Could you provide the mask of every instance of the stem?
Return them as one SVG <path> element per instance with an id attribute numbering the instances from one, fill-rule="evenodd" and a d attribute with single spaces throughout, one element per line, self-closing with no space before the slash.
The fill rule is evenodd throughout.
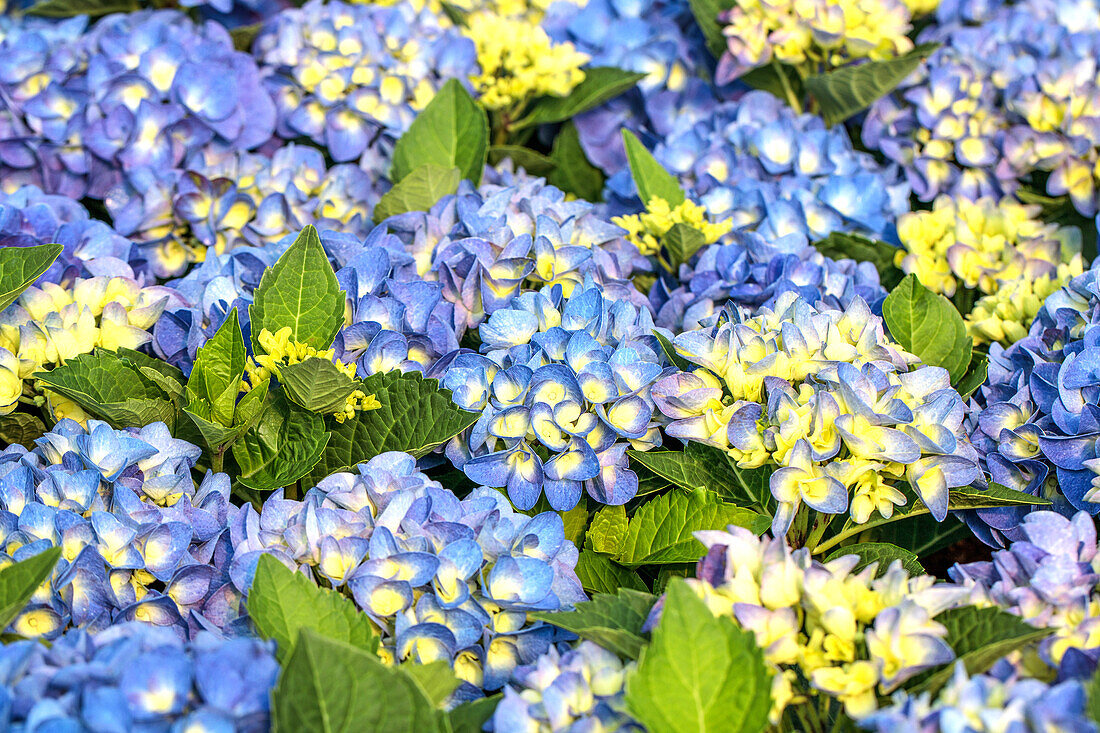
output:
<path id="1" fill-rule="evenodd" d="M 811 554 L 818 555 L 840 544 L 844 541 L 860 533 L 872 528 L 895 521 L 899 521 L 928 513 L 928 509 L 921 504 L 919 508 L 915 508 L 903 514 L 895 513 L 889 520 L 880 516 L 879 520 L 871 520 L 866 523 L 843 528 L 840 532 L 814 548 Z"/>
<path id="2" fill-rule="evenodd" d="M 222 448 L 212 453 L 211 468 L 214 473 L 223 473 L 224 459 L 224 448 Z"/>
<path id="3" fill-rule="evenodd" d="M 814 549 L 820 541 L 824 533 L 830 524 L 834 515 L 820 515 L 817 520 L 813 529 L 803 545 L 813 553 Z"/>
<path id="4" fill-rule="evenodd" d="M 779 79 L 788 103 L 797 114 L 801 114 L 803 111 L 802 105 L 795 94 L 788 78 L 785 70 L 779 62 L 773 58 L 771 63 Z"/>

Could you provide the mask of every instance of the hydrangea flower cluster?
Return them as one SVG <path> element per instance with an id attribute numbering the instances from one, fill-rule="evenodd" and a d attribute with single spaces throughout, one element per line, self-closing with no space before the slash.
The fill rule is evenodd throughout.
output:
<path id="1" fill-rule="evenodd" d="M 132 620 L 176 629 L 173 635 L 188 636 L 204 629 L 221 628 L 238 618 L 239 596 L 228 581 L 226 526 L 230 510 L 230 483 L 226 474 L 207 474 L 197 488 L 190 473 L 201 453 L 198 447 L 172 437 L 165 423 L 154 423 L 138 430 L 118 431 L 99 421 L 89 420 L 86 430 L 73 420 L 63 419 L 29 451 L 16 444 L 0 453 L 0 521 L 4 556 L 19 561 L 57 545 L 63 553 L 51 580 L 41 586 L 11 628 L 21 635 L 54 638 L 71 624 L 94 631 Z"/>
<path id="2" fill-rule="evenodd" d="M 445 299 L 455 305 L 455 334 L 460 340 L 467 330 L 478 327 L 489 315 L 509 304 L 524 288 L 559 284 L 566 298 L 588 278 L 600 286 L 608 296 L 644 305 L 644 298 L 628 279 L 651 266 L 624 237 L 625 231 L 601 217 L 593 205 L 581 200 L 567 200 L 564 193 L 541 179 L 510 175 L 498 183 L 486 183 L 476 190 L 465 181 L 456 195 L 444 197 L 427 212 L 412 212 L 389 218 L 383 225 L 398 236 L 415 259 L 417 272 L 423 279 L 440 281 Z"/>
<path id="3" fill-rule="evenodd" d="M 281 490 L 270 495 L 260 512 L 246 504 L 231 521 L 230 532 L 234 553 L 229 575 L 238 589 L 247 592 L 260 554 L 273 554 L 288 566 L 349 595 L 382 632 L 383 659 L 416 662 L 448 661 L 470 690 L 500 690 L 518 665 L 531 663 L 554 642 L 555 630 L 545 623 L 528 621 L 527 611 L 566 608 L 586 597 L 573 570 L 579 552 L 565 537 L 561 517 L 549 511 L 531 518 L 513 511 L 501 493 L 480 487 L 462 500 L 417 470 L 415 458 L 393 451 L 376 456 L 353 473 L 336 473 L 322 480 L 299 501 L 284 500 Z"/>
<path id="4" fill-rule="evenodd" d="M 169 630 L 131 621 L 93 634 L 84 629 L 73 630 L 47 646 L 32 640 L 16 641 L 0 648 L 0 726 L 15 733 L 49 730 L 154 730 L 263 732 L 269 729 L 270 694 L 279 672 L 271 643 L 249 638 L 222 639 L 207 631 L 185 643 Z"/>
<path id="5" fill-rule="evenodd" d="M 595 0 L 577 4 L 561 2 L 553 4 L 542 24 L 553 41 L 573 43 L 579 51 L 591 57 L 591 66 L 609 66 L 646 74 L 637 87 L 573 119 L 588 160 L 609 175 L 625 170 L 627 162 L 621 139 L 621 128 L 629 129 L 651 147 L 671 131 L 676 120 L 705 118 L 717 104 L 719 96 L 729 98 L 733 92 L 728 89 L 716 90 L 710 80 L 713 75 L 713 62 L 688 5 L 674 0 Z"/>
<path id="6" fill-rule="evenodd" d="M 982 456 L 984 472 L 998 484 L 1053 501 L 1058 511 L 1082 510 L 1096 515 L 1100 506 L 1094 499 L 1100 482 L 1100 463 L 1096 449 L 1097 380 L 1092 364 L 1100 355 L 1096 340 L 1100 335 L 1100 291 L 1095 266 L 1047 298 L 1026 336 L 1006 350 L 993 343 L 990 348 L 989 380 L 975 397 L 976 403 L 966 424 L 974 446 Z M 1003 546 L 1007 540 L 1023 540 L 1018 528 L 1030 507 L 1003 507 L 963 512 L 964 519 L 977 536 L 990 545 Z"/>
<path id="7" fill-rule="evenodd" d="M 955 9 L 956 22 L 928 28 L 919 40 L 944 43 L 942 47 L 894 93 L 873 104 L 863 127 L 863 141 L 903 167 L 916 195 L 928 202 L 943 193 L 974 199 L 983 196 L 999 197 L 1013 193 L 1023 180 L 1038 187 L 1045 180 L 1046 193 L 1056 197 L 1067 194 L 1079 212 L 1092 217 L 1100 206 L 1096 118 L 1100 117 L 1100 84 L 1095 61 L 1100 44 L 1095 5 L 1029 0 L 984 10 L 983 24 L 970 27 L 959 9 Z"/>
<path id="8" fill-rule="evenodd" d="M 896 243 L 894 220 L 908 209 L 909 188 L 895 167 L 882 167 L 868 154 L 856 151 L 842 126 L 827 129 L 819 116 L 795 113 L 777 98 L 763 91 L 747 93 L 740 101 L 719 106 L 704 120 L 683 119 L 653 151 L 655 158 L 678 178 L 688 197 L 702 204 L 714 220 L 732 219 L 735 227 L 754 229 L 771 242 L 790 236 L 814 242 L 835 231 L 855 233 Z M 628 171 L 609 178 L 606 194 L 614 209 L 622 206 L 624 213 L 636 209 L 634 186 Z"/>
<path id="9" fill-rule="evenodd" d="M 1068 680 L 1053 684 L 1026 677 L 987 675 L 968 676 L 963 663 L 959 662 L 951 679 L 934 700 L 928 693 L 914 696 L 904 691 L 895 692 L 892 707 L 883 708 L 859 722 L 862 728 L 880 733 L 892 733 L 896 731 L 919 731 L 923 733 L 935 733 L 962 730 L 984 733 L 1009 730 L 1024 733 L 1058 730 L 1095 733 L 1097 726 L 1086 714 L 1086 689 L 1080 681 Z"/>
<path id="10" fill-rule="evenodd" d="M 144 287 L 137 281 L 128 277 L 102 275 L 90 278 L 76 279 L 68 288 L 46 281 L 39 287 L 30 287 L 0 315 L 0 410 L 10 412 L 23 390 L 22 381 L 38 371 L 101 347 L 114 351 L 120 348 L 136 349 L 153 339 L 149 331 L 167 306 L 179 304 L 182 300 L 172 289 L 161 286 Z"/>
<path id="11" fill-rule="evenodd" d="M 628 466 L 626 449 L 648 450 L 662 443 L 650 388 L 666 371 L 648 310 L 608 298 L 598 287 L 577 288 L 572 298 L 563 298 L 559 286 L 521 294 L 507 308 L 496 311 L 480 328 L 482 354 L 458 354 L 441 380 L 461 407 L 482 413 L 476 424 L 447 444 L 446 456 L 473 481 L 495 487 L 507 487 L 508 496 L 519 509 L 533 508 L 543 493 L 554 510 L 567 511 L 577 505 L 583 490 L 601 504 L 621 505 L 636 496 L 639 478 Z"/>
<path id="12" fill-rule="evenodd" d="M 752 0 L 738 3 L 720 15 L 728 48 L 719 61 L 716 78 L 717 83 L 727 83 L 752 69 L 775 61 L 800 68 L 802 73 L 826 70 L 864 59 L 879 60 L 894 58 L 912 49 L 914 45 L 907 35 L 911 29 L 909 7 L 901 0 L 850 0 L 840 3 L 831 3 L 824 0 Z"/>
<path id="13" fill-rule="evenodd" d="M 732 526 L 726 531 L 707 531 L 695 533 L 707 550 L 688 583 L 716 615 L 730 616 L 743 628 L 753 632 L 766 660 L 778 672 L 773 676 L 771 722 L 775 726 L 794 696 L 826 696 L 839 700 L 849 715 L 859 719 L 875 711 L 878 693 L 887 694 L 920 672 L 953 661 L 955 653 L 945 640 L 946 628 L 933 618 L 942 611 L 965 603 L 967 590 L 936 582 L 931 576 L 910 577 L 897 561 L 877 578 L 877 562 L 856 573 L 852 572 L 860 558 L 852 554 L 823 563 L 811 559 L 808 549 L 791 550 L 784 541 L 756 536 L 748 530 Z M 658 601 L 646 626 L 654 626 L 663 603 Z"/>
<path id="14" fill-rule="evenodd" d="M 474 43 L 480 70 L 470 78 L 481 102 L 487 109 L 500 111 L 510 119 L 520 114 L 529 101 L 540 96 L 565 97 L 585 79 L 585 72 L 581 69 L 589 60 L 589 56 L 577 51 L 570 42 L 554 44 L 542 28 L 527 18 L 500 16 L 493 12 L 477 12 L 468 17 L 464 32 Z"/>
<path id="15" fill-rule="evenodd" d="M 904 272 L 916 274 L 923 286 L 950 297 L 963 288 L 982 294 L 975 311 L 966 315 L 969 329 L 976 342 L 998 341 L 1006 345 L 1023 337 L 1046 297 L 1082 272 L 1080 234 L 1076 229 L 1065 229 L 1038 219 L 1039 207 L 1023 205 L 1008 199 L 997 202 L 989 198 L 971 201 L 944 196 L 937 197 L 932 209 L 903 214 L 898 220 L 898 234 L 904 250 L 897 253 L 896 262 Z"/>
<path id="16" fill-rule="evenodd" d="M 377 176 L 387 176 L 392 145 L 448 77 L 465 79 L 477 72 L 475 45 L 453 28 L 445 28 L 430 10 L 415 11 L 407 2 L 388 7 L 313 0 L 300 8 L 284 11 L 267 23 L 253 45 L 265 82 L 278 111 L 276 132 L 287 141 L 303 137 L 324 148 L 336 163 L 359 160 L 363 169 Z"/>
<path id="17" fill-rule="evenodd" d="M 994 604 L 1021 617 L 1035 627 L 1055 629 L 1053 635 L 1039 642 L 1039 654 L 1048 665 L 1070 675 L 1076 663 L 1074 656 L 1083 654 L 1091 660 L 1093 668 L 1100 657 L 1100 558 L 1097 553 L 1096 529 L 1092 517 L 1084 512 L 1078 512 L 1070 518 L 1051 511 L 1033 511 L 1019 525 L 1020 540 L 1013 542 L 1007 549 L 994 552 L 992 560 L 953 566 L 949 571 L 953 581 L 971 590 L 975 602 Z"/>
<path id="18" fill-rule="evenodd" d="M 129 240 L 120 235 L 107 224 L 90 218 L 87 211 L 81 204 L 66 196 L 46 194 L 34 185 L 26 185 L 9 194 L 0 193 L 0 247 L 25 247 L 56 243 L 63 245 L 64 250 L 36 282 L 70 285 L 78 278 L 85 278 L 97 275 L 118 274 L 134 277 L 134 267 L 143 270 L 140 253 Z"/>
<path id="19" fill-rule="evenodd" d="M 490 730 L 496 733 L 511 731 L 548 731 L 552 733 L 583 730 L 610 731 L 641 731 L 642 727 L 624 712 L 623 694 L 626 679 L 634 666 L 633 662 L 625 664 L 614 654 L 589 641 L 583 641 L 574 648 L 561 644 L 562 650 L 552 647 L 532 664 L 518 667 L 514 672 L 513 681 L 504 688 L 504 696 L 489 721 Z"/>
<path id="20" fill-rule="evenodd" d="M 675 351 L 699 368 L 667 375 L 654 384 L 650 393 L 658 409 L 672 421 L 664 431 L 669 436 L 700 442 L 726 450 L 742 467 L 779 466 L 770 478 L 771 494 L 778 503 L 771 528 L 776 536 L 786 535 L 798 516 L 797 536 L 805 537 L 805 505 L 825 515 L 849 514 L 855 524 L 863 524 L 876 512 L 888 518 L 908 501 L 897 485 L 906 481 L 938 522 L 947 515 L 949 489 L 968 485 L 980 478 L 977 454 L 962 429 L 963 403 L 942 367 L 911 367 L 917 360 L 884 335 L 882 321 L 858 298 L 845 311 L 814 307 L 791 292 L 778 297 L 775 310 L 763 309 L 756 317 L 732 308 L 718 325 L 674 336 Z"/>

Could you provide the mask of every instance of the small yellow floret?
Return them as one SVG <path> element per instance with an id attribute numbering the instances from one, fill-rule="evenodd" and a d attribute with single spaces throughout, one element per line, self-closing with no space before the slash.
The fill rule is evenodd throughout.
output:
<path id="1" fill-rule="evenodd" d="M 658 197 L 654 197 L 647 203 L 647 212 L 640 214 L 614 218 L 613 222 L 627 231 L 627 239 L 636 245 L 643 255 L 656 255 L 660 249 L 660 241 L 675 224 L 687 224 L 700 231 L 704 236 L 706 244 L 713 244 L 733 229 L 733 222 L 731 218 L 718 222 L 707 221 L 705 208 L 687 199 L 675 207 L 671 207 L 667 201 Z"/>

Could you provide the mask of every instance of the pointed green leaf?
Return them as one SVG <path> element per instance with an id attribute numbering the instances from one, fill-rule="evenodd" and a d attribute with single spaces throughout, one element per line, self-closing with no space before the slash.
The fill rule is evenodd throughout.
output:
<path id="1" fill-rule="evenodd" d="M 142 374 L 132 362 L 111 352 L 97 349 L 94 353 L 80 355 L 46 372 L 38 372 L 33 375 L 49 389 L 71 399 L 92 415 L 109 423 L 115 428 L 142 427 L 153 422 L 163 421 L 171 428 L 175 426 L 176 408 L 162 389 Z"/>
<path id="2" fill-rule="evenodd" d="M 94 18 L 115 13 L 126 13 L 138 10 L 142 7 L 137 0 L 41 0 L 26 10 L 27 14 L 52 18 L 68 18 L 80 15 L 87 15 Z"/>
<path id="3" fill-rule="evenodd" d="M 1012 652 L 1039 641 L 1053 633 L 1054 629 L 1038 629 L 1028 624 L 1019 617 L 995 607 L 967 606 L 945 610 L 934 618 L 947 628 L 946 642 L 956 652 L 956 660 L 963 662 L 969 675 L 985 673 L 999 660 Z M 905 688 L 914 693 L 930 692 L 933 696 L 951 679 L 956 662 L 952 662 L 929 674 L 922 675 L 906 684 Z"/>
<path id="4" fill-rule="evenodd" d="M 664 169 L 633 133 L 623 128 L 622 136 L 631 173 L 643 205 L 647 205 L 655 197 L 663 199 L 673 208 L 685 201 L 685 196 L 677 180 Z"/>
<path id="5" fill-rule="evenodd" d="M 441 660 L 429 663 L 408 662 L 401 665 L 400 669 L 413 679 L 433 706 L 440 707 L 447 701 L 451 694 L 458 686 L 460 682 L 456 677 L 450 663 Z"/>
<path id="6" fill-rule="evenodd" d="M 987 489 L 981 489 L 971 486 L 954 488 L 949 491 L 949 509 L 965 509 L 990 508 L 1002 506 L 1050 505 L 1049 500 L 1023 492 L 1011 489 L 995 483 L 990 483 Z"/>
<path id="7" fill-rule="evenodd" d="M 236 306 L 227 316 L 225 321 L 215 334 L 198 350 L 187 386 L 189 401 L 204 400 L 210 407 L 210 414 L 202 417 L 225 426 L 232 425 L 236 402 L 247 359 L 247 351 L 239 322 Z"/>
<path id="8" fill-rule="evenodd" d="M 450 733 L 481 733 L 484 725 L 492 716 L 503 695 L 499 694 L 470 701 L 457 706 L 447 714 L 447 721 L 450 728 Z"/>
<path id="9" fill-rule="evenodd" d="M 1100 723 L 1100 668 L 1099 666 L 1085 685 L 1087 697 L 1086 708 L 1086 713 L 1089 719 L 1094 722 Z"/>
<path id="10" fill-rule="evenodd" d="M 694 227 L 687 224 L 677 223 L 672 226 L 662 239 L 662 243 L 669 254 L 671 263 L 674 269 L 678 270 L 679 266 L 689 261 L 706 243 L 706 239 L 703 233 Z"/>
<path id="11" fill-rule="evenodd" d="M 614 562 L 606 556 L 587 548 L 580 553 L 576 568 L 576 573 L 584 589 L 590 593 L 615 593 L 620 588 L 626 588 L 640 591 L 648 591 L 647 587 L 637 573 Z"/>
<path id="12" fill-rule="evenodd" d="M 232 454 L 240 469 L 239 480 L 244 486 L 258 490 L 270 490 L 285 487 L 306 476 L 318 463 L 329 440 L 322 417 L 302 409 L 280 396 L 266 405 L 255 426 L 232 445 Z"/>
<path id="13" fill-rule="evenodd" d="M 366 395 L 374 395 L 381 405 L 379 409 L 357 411 L 355 417 L 338 424 L 333 418 L 325 418 L 332 437 L 312 475 L 316 479 L 351 468 L 386 451 L 403 451 L 419 457 L 442 445 L 476 421 L 478 413 L 465 411 L 454 404 L 450 397 L 450 391 L 439 387 L 436 379 L 424 379 L 419 373 L 391 372 L 374 374 L 361 381 L 359 387 Z"/>
<path id="14" fill-rule="evenodd" d="M 825 558 L 827 562 L 846 555 L 856 555 L 861 559 L 852 571 L 855 572 L 873 563 L 878 562 L 877 576 L 884 574 L 895 560 L 901 560 L 904 568 L 910 575 L 924 575 L 925 571 L 916 554 L 898 546 L 884 542 L 865 542 L 838 548 Z"/>
<path id="15" fill-rule="evenodd" d="M 764 532 L 770 525 L 770 518 L 747 509 L 720 501 L 714 492 L 698 490 L 693 492 L 675 491 L 653 498 L 638 508 L 630 519 L 625 539 L 620 543 L 618 552 L 611 554 L 611 559 L 625 566 L 695 562 L 706 550 L 693 535 L 698 530 L 725 530 L 730 524 L 745 527 L 757 534 Z"/>
<path id="16" fill-rule="evenodd" d="M 550 174 L 556 169 L 557 165 L 555 161 L 543 154 L 522 146 L 514 145 L 494 145 L 489 148 L 488 163 L 492 166 L 496 166 L 506 159 L 510 159 L 517 169 L 521 168 L 527 171 L 530 175 L 544 177 Z"/>
<path id="17" fill-rule="evenodd" d="M 615 594 L 596 594 L 591 601 L 577 603 L 571 612 L 531 612 L 530 616 L 544 621 L 576 634 L 583 639 L 590 640 L 623 658 L 636 659 L 647 642 L 642 628 L 657 598 L 651 594 L 620 587 Z"/>
<path id="18" fill-rule="evenodd" d="M 51 577 L 52 572 L 61 554 L 61 547 L 53 547 L 22 561 L 8 566 L 0 570 L 0 630 L 5 630 L 17 618 L 38 588 Z"/>
<path id="19" fill-rule="evenodd" d="M 272 721 L 274 733 L 358 733 L 365 730 L 374 733 L 444 733 L 444 717 L 431 703 L 418 683 L 400 667 L 387 666 L 375 657 L 348 644 L 326 638 L 309 629 L 304 629 L 282 671 L 272 697 Z"/>
<path id="20" fill-rule="evenodd" d="M 41 419 L 35 416 L 19 412 L 14 412 L 5 416 L 0 416 L 0 440 L 9 445 L 16 444 L 21 445 L 29 450 L 34 448 L 34 441 L 46 432 L 46 428 Z"/>
<path id="21" fill-rule="evenodd" d="M 418 167 L 381 197 L 373 212 L 373 221 L 377 224 L 392 216 L 412 211 L 428 211 L 439 199 L 456 192 L 462 176 L 457 168 L 444 168 L 430 163 Z"/>
<path id="22" fill-rule="evenodd" d="M 944 367 L 950 373 L 952 382 L 957 382 L 964 374 L 971 360 L 972 342 L 961 316 L 952 304 L 944 297 L 925 288 L 911 273 L 887 296 L 883 304 L 883 315 L 892 336 L 903 348 L 919 357 L 926 364 Z"/>
<path id="23" fill-rule="evenodd" d="M 974 354 L 967 371 L 955 386 L 964 400 L 968 399 L 972 395 L 985 383 L 988 377 L 988 357 L 983 355 Z"/>
<path id="24" fill-rule="evenodd" d="M 301 362 L 280 368 L 279 380 L 291 401 L 312 412 L 331 414 L 344 408 L 348 396 L 358 388 L 358 382 L 339 370 L 332 361 L 315 357 L 311 357 Z"/>
<path id="25" fill-rule="evenodd" d="M 512 126 L 512 130 L 519 130 L 536 125 L 562 122 L 572 119 L 578 115 L 624 93 L 635 86 L 641 79 L 645 78 L 645 74 L 612 67 L 589 67 L 584 69 L 585 79 L 565 97 L 545 96 L 536 101 L 530 112 L 523 120 Z"/>
<path id="26" fill-rule="evenodd" d="M 878 99 L 892 91 L 921 64 L 923 60 L 940 46 L 936 42 L 917 45 L 912 51 L 893 59 L 849 65 L 805 80 L 806 89 L 819 105 L 820 113 L 828 126 L 837 124 L 865 109 Z"/>
<path id="27" fill-rule="evenodd" d="M 484 168 L 489 145 L 489 125 L 486 113 L 457 79 L 449 79 L 396 143 L 393 154 L 392 181 L 399 183 L 419 167 L 428 164 L 444 169 L 458 168 L 461 177 L 478 185 Z"/>
<path id="28" fill-rule="evenodd" d="M 251 333 L 254 353 L 264 353 L 257 340 L 263 328 L 273 333 L 284 327 L 291 327 L 291 339 L 323 351 L 330 347 L 344 322 L 345 299 L 315 228 L 311 225 L 305 227 L 294 242 L 272 267 L 265 271 L 254 294 L 254 301 L 250 307 Z"/>
<path id="29" fill-rule="evenodd" d="M 10 246 L 0 247 L 0 313 L 11 304 L 50 267 L 63 250 L 61 244 L 48 244 L 32 247 L 22 247 Z"/>
<path id="30" fill-rule="evenodd" d="M 355 603 L 334 590 L 319 587 L 301 573 L 292 571 L 271 554 L 260 555 L 256 568 L 254 580 L 247 597 L 247 610 L 260 635 L 276 642 L 276 655 L 280 662 L 285 662 L 302 629 L 309 629 L 327 638 L 343 642 L 372 654 L 377 653 L 379 638 L 368 616 L 359 610 Z"/>
<path id="31" fill-rule="evenodd" d="M 765 506 L 770 495 L 769 478 L 774 469 L 770 467 L 747 469 L 740 468 L 720 449 L 695 442 L 689 442 L 683 451 L 627 451 L 630 459 L 675 485 L 690 490 L 702 488 L 711 490 L 741 506 Z"/>
<path id="32" fill-rule="evenodd" d="M 570 121 L 563 126 L 556 137 L 549 158 L 555 165 L 555 169 L 547 175 L 547 182 L 565 192 L 591 202 L 600 201 L 604 183 L 604 176 L 601 170 L 592 165 L 587 158 L 582 146 L 574 123 Z"/>
<path id="33" fill-rule="evenodd" d="M 717 18 L 721 13 L 732 8 L 735 4 L 735 0 L 689 0 L 689 4 L 697 24 L 705 37 L 707 46 L 715 59 L 720 58 L 727 48 L 727 43 L 722 31 L 722 25 Z"/>
<path id="34" fill-rule="evenodd" d="M 675 348 L 671 341 L 658 330 L 654 329 L 653 334 L 659 342 L 666 357 L 672 365 L 683 371 L 690 371 L 694 365 L 682 356 L 676 352 Z"/>
<path id="35" fill-rule="evenodd" d="M 227 427 L 218 422 L 211 421 L 209 417 L 211 408 L 204 400 L 193 400 L 182 411 L 196 428 L 199 432 L 209 451 L 213 453 L 234 442 L 245 431 L 240 427 Z"/>
<path id="36" fill-rule="evenodd" d="M 654 631 L 652 641 L 642 652 L 636 671 L 628 678 L 625 697 L 628 711 L 650 730 L 672 733 L 755 733 L 767 728 L 770 705 L 771 673 L 751 632 L 739 629 L 730 617 L 713 615 L 707 606 L 683 580 L 676 579 L 669 584 L 660 622 Z"/>

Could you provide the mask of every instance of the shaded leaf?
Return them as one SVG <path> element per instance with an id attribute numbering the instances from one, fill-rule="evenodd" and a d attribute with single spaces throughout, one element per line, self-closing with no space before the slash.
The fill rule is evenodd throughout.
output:
<path id="1" fill-rule="evenodd" d="M 584 69 L 585 79 L 565 97 L 544 96 L 536 101 L 528 115 L 511 128 L 517 130 L 536 125 L 563 122 L 618 96 L 633 88 L 646 74 L 613 67 L 589 67 Z"/>
<path id="2" fill-rule="evenodd" d="M 505 159 L 511 159 L 517 168 L 522 168 L 533 176 L 546 177 L 556 169 L 557 163 L 549 157 L 526 147 L 515 145 L 494 145 L 489 148 L 488 160 L 489 166 L 496 166 Z"/>
<path id="3" fill-rule="evenodd" d="M 54 18 L 67 18 L 79 15 L 87 15 L 91 17 L 98 17 L 114 13 L 125 13 L 139 10 L 141 6 L 138 0 L 41 0 L 25 11 L 31 15 Z"/>
<path id="4" fill-rule="evenodd" d="M 963 399 L 966 400 L 978 390 L 986 381 L 988 377 L 988 356 L 975 354 L 972 358 L 967 371 L 963 377 L 957 382 L 956 387 Z"/>
<path id="5" fill-rule="evenodd" d="M 705 235 L 696 228 L 687 224 L 677 223 L 672 226 L 662 239 L 662 243 L 669 254 L 674 271 L 678 271 L 680 265 L 690 260 L 706 243 Z"/>
<path id="6" fill-rule="evenodd" d="M 707 47 L 715 58 L 720 58 L 727 48 L 727 43 L 722 31 L 723 26 L 718 19 L 719 14 L 733 7 L 735 3 L 734 0 L 689 0 L 690 7 L 696 21 L 706 40 Z"/>
<path id="7" fill-rule="evenodd" d="M 806 79 L 805 86 L 810 95 L 817 101 L 820 113 L 827 125 L 832 126 L 865 109 L 876 100 L 892 91 L 914 71 L 924 59 L 940 46 L 936 43 L 925 43 L 917 46 L 911 51 L 897 58 L 850 65 Z"/>
<path id="8" fill-rule="evenodd" d="M 656 599 L 652 594 L 626 588 L 619 588 L 615 594 L 596 594 L 591 601 L 577 603 L 572 611 L 562 612 L 533 612 L 529 614 L 532 618 L 540 619 L 592 641 L 623 658 L 636 659 L 647 642 L 642 632 L 642 628 Z"/>
<path id="9" fill-rule="evenodd" d="M 853 573 L 875 562 L 879 563 L 876 577 L 884 574 L 891 564 L 896 560 L 901 560 L 904 568 L 910 575 L 923 575 L 925 571 L 916 554 L 898 546 L 884 542 L 865 542 L 838 548 L 824 559 L 828 561 L 847 555 L 856 555 L 860 557 L 860 562 L 855 566 Z"/>
<path id="10" fill-rule="evenodd" d="M 580 553 L 576 569 L 576 573 L 586 591 L 590 593 L 616 593 L 621 587 L 641 591 L 648 591 L 647 586 L 637 573 L 614 562 L 606 556 L 587 548 Z"/>
<path id="11" fill-rule="evenodd" d="M 589 162 L 581 145 L 575 125 L 571 121 L 563 125 L 555 139 L 549 159 L 555 164 L 555 168 L 547 177 L 547 182 L 565 192 L 591 202 L 600 201 L 604 183 L 604 174 Z"/>
<path id="12" fill-rule="evenodd" d="M 214 420 L 222 426 L 232 426 L 236 402 L 247 360 L 247 352 L 236 309 L 234 306 L 216 333 L 198 349 L 191 375 L 187 382 L 188 403 L 202 399 L 209 407 L 209 414 L 204 414 L 200 411 L 191 410 L 208 420 Z"/>
<path id="13" fill-rule="evenodd" d="M 764 506 L 770 493 L 769 479 L 773 469 L 766 467 L 751 469 L 741 469 L 720 449 L 695 442 L 689 442 L 683 451 L 627 451 L 630 459 L 677 486 L 690 490 L 701 488 L 712 490 L 742 506 Z"/>
<path id="14" fill-rule="evenodd" d="M 461 178 L 459 168 L 445 168 L 430 164 L 425 164 L 414 170 L 381 197 L 373 211 L 373 221 L 377 224 L 392 216 L 412 211 L 428 211 L 439 199 L 456 192 Z"/>
<path id="15" fill-rule="evenodd" d="M 346 398 L 359 387 L 358 382 L 343 372 L 330 360 L 316 357 L 311 357 L 299 363 L 280 368 L 279 381 L 285 390 L 288 398 L 297 405 L 313 412 L 330 414 L 343 409 L 346 404 Z"/>
<path id="16" fill-rule="evenodd" d="M 447 714 L 447 720 L 451 733 L 481 733 L 483 726 L 493 714 L 502 697 L 499 693 L 489 697 L 473 700 L 457 706 Z"/>
<path id="17" fill-rule="evenodd" d="M 413 679 L 433 706 L 438 707 L 442 706 L 458 686 L 460 682 L 456 677 L 449 662 L 443 660 L 428 663 L 406 662 L 399 668 Z"/>
<path id="18" fill-rule="evenodd" d="M 320 416 L 295 406 L 280 396 L 266 405 L 255 426 L 248 430 L 232 447 L 232 454 L 240 469 L 238 479 L 243 485 L 256 490 L 270 490 L 285 487 L 306 476 L 318 463 L 329 440 L 329 434 L 325 432 L 324 421 Z"/>
<path id="19" fill-rule="evenodd" d="M 824 239 L 815 243 L 814 247 L 824 255 L 834 260 L 851 259 L 860 262 L 869 262 L 874 265 L 879 274 L 883 288 L 889 291 L 896 287 L 905 275 L 894 263 L 896 254 L 903 250 L 884 242 L 871 240 L 854 234 L 839 232 L 833 232 Z"/>
<path id="20" fill-rule="evenodd" d="M 0 630 L 5 630 L 17 618 L 38 588 L 49 579 L 55 566 L 61 555 L 61 547 L 51 547 L 43 552 L 8 566 L 0 570 Z"/>
<path id="21" fill-rule="evenodd" d="M 34 448 L 34 440 L 42 436 L 46 431 L 46 427 L 39 417 L 20 412 L 14 412 L 5 416 L 0 416 L 0 440 L 9 445 L 14 444 L 21 445 L 29 450 Z"/>
<path id="22" fill-rule="evenodd" d="M 47 244 L 33 247 L 0 246 L 0 313 L 9 306 L 50 267 L 63 250 L 61 244 Z"/>

